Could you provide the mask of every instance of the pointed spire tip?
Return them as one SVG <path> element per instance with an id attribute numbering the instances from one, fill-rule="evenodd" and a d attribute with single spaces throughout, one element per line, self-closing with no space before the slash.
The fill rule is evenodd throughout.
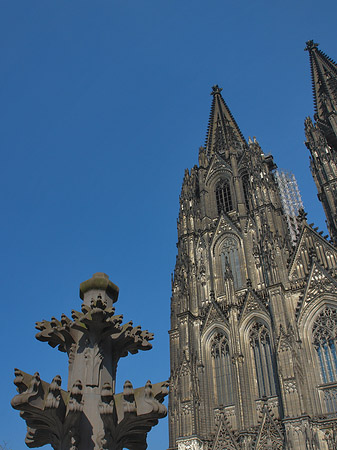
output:
<path id="1" fill-rule="evenodd" d="M 312 40 L 310 40 L 306 42 L 306 46 L 304 50 L 306 51 L 310 51 L 318 47 L 319 44 L 318 43 L 314 43 L 314 41 Z"/>
<path id="2" fill-rule="evenodd" d="M 212 88 L 212 91 L 210 95 L 214 95 L 213 96 L 217 94 L 220 94 L 222 90 L 223 89 L 218 86 L 219 85 L 214 85 Z"/>

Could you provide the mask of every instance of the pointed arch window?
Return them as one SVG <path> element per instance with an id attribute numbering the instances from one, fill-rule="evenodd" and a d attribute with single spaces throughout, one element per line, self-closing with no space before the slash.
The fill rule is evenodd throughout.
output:
<path id="1" fill-rule="evenodd" d="M 313 340 L 313 344 L 317 354 L 320 366 L 321 376 L 323 383 L 327 383 L 337 381 L 337 354 L 336 350 L 337 346 L 337 309 L 330 307 L 326 307 L 318 316 L 315 321 L 312 330 Z"/>
<path id="2" fill-rule="evenodd" d="M 230 266 L 233 277 L 234 285 L 234 289 L 239 289 L 243 286 L 241 270 L 240 266 L 239 249 L 239 245 L 237 240 L 233 237 L 229 237 L 225 239 L 222 247 L 221 256 L 221 261 L 223 276 L 225 275 L 226 267 L 227 262 Z"/>
<path id="3" fill-rule="evenodd" d="M 218 214 L 220 215 L 222 211 L 228 212 L 232 210 L 233 210 L 233 206 L 231 194 L 230 185 L 228 181 L 224 180 L 217 185 L 216 190 L 216 198 Z"/>
<path id="4" fill-rule="evenodd" d="M 249 334 L 250 340 L 250 344 L 253 350 L 256 375 L 258 386 L 259 397 L 267 396 L 267 398 L 276 394 L 276 388 L 274 364 L 274 359 L 272 354 L 270 336 L 266 327 L 260 323 L 255 323 L 252 327 Z"/>
<path id="5" fill-rule="evenodd" d="M 211 355 L 215 384 L 215 388 L 217 403 L 226 406 L 234 404 L 233 403 L 232 368 L 232 364 L 230 355 L 228 339 L 223 333 L 216 333 L 211 341 Z"/>

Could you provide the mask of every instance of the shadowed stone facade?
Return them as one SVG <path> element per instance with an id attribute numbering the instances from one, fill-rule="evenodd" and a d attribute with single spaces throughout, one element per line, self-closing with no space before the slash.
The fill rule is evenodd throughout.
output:
<path id="1" fill-rule="evenodd" d="M 309 53 L 313 85 L 314 100 L 315 106 L 314 125 L 309 117 L 305 120 L 305 129 L 307 140 L 306 144 L 311 154 L 311 170 L 317 187 L 319 200 L 322 202 L 327 220 L 327 224 L 333 243 L 337 246 L 337 161 L 336 159 L 337 149 L 337 65 L 328 56 L 318 49 L 318 44 L 308 40 L 306 49 Z"/>
<path id="2" fill-rule="evenodd" d="M 178 223 L 178 251 L 172 286 L 170 343 L 171 349 L 171 367 L 169 413 L 170 450 L 328 449 L 337 449 L 337 251 L 336 247 L 337 169 L 337 66 L 310 41 L 307 45 L 311 62 L 316 106 L 315 125 L 306 118 L 307 145 L 311 153 L 312 171 L 327 218 L 331 241 L 307 223 L 306 215 L 302 209 L 297 218 L 298 235 L 292 240 L 281 200 L 280 191 L 274 175 L 276 166 L 271 155 L 266 155 L 255 138 L 246 141 L 223 98 L 219 86 L 213 86 L 213 98 L 205 147 L 199 150 L 199 164 L 185 172 L 181 193 Z"/>

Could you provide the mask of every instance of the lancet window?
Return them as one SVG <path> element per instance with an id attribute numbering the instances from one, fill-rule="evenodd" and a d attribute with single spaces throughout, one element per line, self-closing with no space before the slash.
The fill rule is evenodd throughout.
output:
<path id="1" fill-rule="evenodd" d="M 317 353 L 321 372 L 321 375 L 323 383 L 327 383 L 337 381 L 337 356 L 336 352 L 337 342 L 337 310 L 331 307 L 327 307 L 321 311 L 321 312 L 315 320 L 312 331 L 313 339 L 313 344 Z"/>
<path id="2" fill-rule="evenodd" d="M 233 404 L 232 369 L 232 365 L 227 337 L 221 333 L 216 333 L 211 341 L 211 355 L 215 384 L 216 399 L 218 404 L 226 406 Z"/>
<path id="3" fill-rule="evenodd" d="M 222 211 L 228 212 L 232 210 L 233 208 L 230 186 L 229 182 L 226 180 L 224 180 L 217 185 L 216 190 L 216 198 L 218 214 L 221 214 Z"/>
<path id="4" fill-rule="evenodd" d="M 221 262 L 223 274 L 224 276 L 226 269 L 226 265 L 229 264 L 233 277 L 234 285 L 235 289 L 239 289 L 243 286 L 242 280 L 241 267 L 240 269 L 239 247 L 238 242 L 235 238 L 231 237 L 227 237 L 224 242 L 221 253 Z"/>
<path id="5" fill-rule="evenodd" d="M 255 365 L 256 377 L 258 384 L 258 389 L 259 397 L 265 396 L 269 397 L 276 394 L 276 388 L 274 364 L 274 359 L 272 354 L 270 336 L 266 326 L 260 323 L 255 323 L 252 327 L 249 334 L 251 347 L 253 352 Z"/>

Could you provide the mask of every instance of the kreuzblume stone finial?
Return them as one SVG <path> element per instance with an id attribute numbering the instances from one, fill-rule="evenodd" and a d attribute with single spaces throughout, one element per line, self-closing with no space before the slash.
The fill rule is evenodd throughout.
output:
<path id="1" fill-rule="evenodd" d="M 298 216 L 297 216 L 300 223 L 305 224 L 307 223 L 307 214 L 304 209 L 305 208 L 300 208 L 298 212 Z"/>
<path id="2" fill-rule="evenodd" d="M 222 90 L 223 89 L 218 86 L 219 85 L 215 85 L 212 87 L 212 91 L 210 95 L 214 95 L 213 96 L 217 94 L 219 94 L 219 96 Z"/>
<path id="3" fill-rule="evenodd" d="M 119 288 L 113 283 L 109 280 L 109 276 L 101 272 L 97 272 L 89 279 L 85 281 L 80 284 L 80 298 L 86 303 L 87 297 L 95 295 L 99 291 L 103 291 L 106 298 L 111 300 L 113 303 L 117 302 L 119 293 Z"/>
<path id="4" fill-rule="evenodd" d="M 50 384 L 41 380 L 37 372 L 33 377 L 15 368 L 15 383 L 18 393 L 12 400 L 12 407 L 20 411 L 27 424 L 26 444 L 32 448 L 50 443 L 55 450 L 121 450 L 125 448 L 133 450 L 145 450 L 147 433 L 168 412 L 162 403 L 168 392 L 168 383 L 164 382 L 153 385 L 148 381 L 143 388 L 134 389 L 130 381 L 125 382 L 123 394 L 115 394 L 115 384 L 117 365 L 120 358 L 152 347 L 149 341 L 153 339 L 153 334 L 130 323 L 122 324 L 122 315 L 115 315 L 113 304 L 118 298 L 118 287 L 111 282 L 105 273 L 95 273 L 92 278 L 80 284 L 80 296 L 83 300 L 81 312 L 72 311 L 72 320 L 63 314 L 60 321 L 54 318 L 48 321 L 37 322 L 36 327 L 39 331 L 35 337 L 68 354 L 69 362 L 68 391 L 61 390 L 61 377 L 57 375 Z"/>
<path id="5" fill-rule="evenodd" d="M 304 50 L 306 51 L 310 51 L 314 49 L 315 48 L 317 48 L 319 44 L 318 43 L 314 43 L 314 41 L 312 40 L 310 40 L 306 42 L 306 46 Z"/>

